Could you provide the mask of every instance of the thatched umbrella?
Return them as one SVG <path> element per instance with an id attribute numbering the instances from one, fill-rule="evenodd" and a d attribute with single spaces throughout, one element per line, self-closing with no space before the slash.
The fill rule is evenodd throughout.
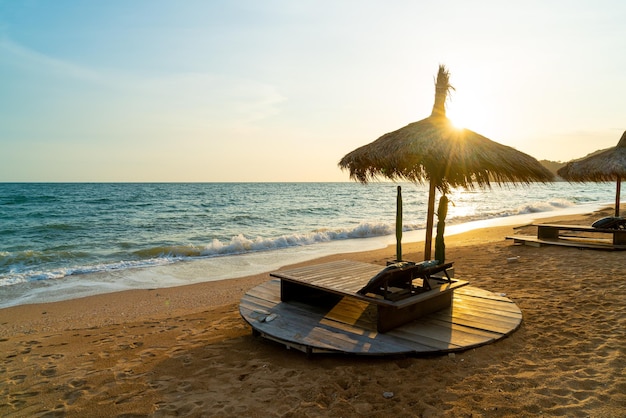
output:
<path id="1" fill-rule="evenodd" d="M 406 180 L 417 183 L 429 182 L 429 191 L 424 260 L 430 260 L 431 250 L 435 196 L 436 189 L 445 194 L 452 188 L 460 186 L 471 189 L 476 187 L 489 188 L 493 181 L 499 185 L 508 182 L 518 182 L 527 184 L 534 181 L 550 181 L 554 176 L 534 158 L 507 146 L 495 142 L 470 130 L 454 128 L 445 114 L 445 104 L 449 91 L 454 88 L 449 84 L 449 73 L 442 64 L 439 68 L 436 84 L 435 101 L 431 115 L 424 119 L 410 124 L 398 130 L 386 134 L 369 144 L 361 147 L 344 156 L 338 166 L 350 170 L 350 177 L 364 183 L 379 177 L 395 180 Z"/>
<path id="2" fill-rule="evenodd" d="M 571 161 L 557 171 L 557 174 L 567 180 L 579 182 L 601 182 L 616 181 L 615 217 L 619 217 L 620 209 L 620 197 L 621 183 L 622 179 L 626 179 L 626 130 L 622 135 L 616 147 L 609 149 L 597 154 L 582 159 Z"/>

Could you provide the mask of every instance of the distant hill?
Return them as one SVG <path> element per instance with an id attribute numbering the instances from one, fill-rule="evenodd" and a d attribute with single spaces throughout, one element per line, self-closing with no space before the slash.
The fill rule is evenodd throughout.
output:
<path id="1" fill-rule="evenodd" d="M 557 170 L 562 167 L 567 163 L 562 162 L 558 162 L 546 160 L 540 160 L 539 162 L 546 168 L 556 176 Z"/>

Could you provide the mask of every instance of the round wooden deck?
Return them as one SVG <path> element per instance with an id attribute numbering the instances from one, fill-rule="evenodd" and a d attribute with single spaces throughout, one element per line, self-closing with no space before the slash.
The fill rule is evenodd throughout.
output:
<path id="1" fill-rule="evenodd" d="M 342 297 L 326 300 L 315 306 L 296 302 L 280 302 L 280 279 L 273 279 L 248 291 L 240 301 L 240 314 L 251 326 L 255 334 L 307 353 L 337 353 L 367 355 L 436 354 L 462 351 L 494 342 L 512 333 L 521 325 L 522 311 L 509 299 L 469 285 L 455 290 L 451 306 L 384 333 L 376 332 L 376 310 L 368 303 L 351 297 Z"/>

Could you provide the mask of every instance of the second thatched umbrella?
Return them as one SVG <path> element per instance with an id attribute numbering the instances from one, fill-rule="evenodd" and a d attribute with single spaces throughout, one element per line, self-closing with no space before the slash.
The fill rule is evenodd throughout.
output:
<path id="1" fill-rule="evenodd" d="M 357 149 L 344 156 L 338 166 L 350 171 L 350 177 L 364 183 L 379 177 L 395 180 L 406 180 L 418 183 L 429 182 L 429 190 L 424 259 L 429 260 L 431 256 L 435 195 L 437 189 L 446 195 L 452 187 L 476 188 L 489 188 L 492 182 L 500 185 L 507 182 L 529 183 L 536 181 L 550 181 L 554 176 L 534 158 L 510 147 L 498 143 L 468 129 L 456 129 L 445 115 L 445 104 L 449 91 L 453 89 L 449 82 L 449 74 L 444 65 L 440 66 L 436 83 L 435 101 L 431 116 L 384 135 L 373 142 Z"/>
<path id="2" fill-rule="evenodd" d="M 626 130 L 622 135 L 616 147 L 604 151 L 588 157 L 570 162 L 558 170 L 557 174 L 567 180 L 581 182 L 591 181 L 592 182 L 601 182 L 616 181 L 615 217 L 620 217 L 620 199 L 621 181 L 626 178 Z"/>

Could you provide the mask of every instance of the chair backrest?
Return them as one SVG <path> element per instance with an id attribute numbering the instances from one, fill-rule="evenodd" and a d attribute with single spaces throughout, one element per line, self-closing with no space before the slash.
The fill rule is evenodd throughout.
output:
<path id="1" fill-rule="evenodd" d="M 600 229 L 626 229 L 626 219 L 619 217 L 606 217 L 598 220 L 593 223 L 592 227 Z"/>
<path id="2" fill-rule="evenodd" d="M 400 262 L 392 264 L 386 267 L 369 280 L 367 284 L 356 293 L 364 295 L 367 293 L 377 293 L 382 288 L 395 285 L 408 284 L 421 272 L 427 269 L 438 266 L 438 261 L 434 260 L 429 260 L 418 263 L 410 262 Z"/>

